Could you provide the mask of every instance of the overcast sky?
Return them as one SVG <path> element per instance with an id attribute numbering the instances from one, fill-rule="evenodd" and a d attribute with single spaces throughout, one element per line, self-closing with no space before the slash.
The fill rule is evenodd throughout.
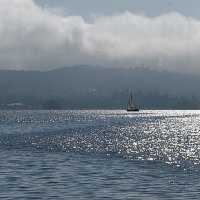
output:
<path id="1" fill-rule="evenodd" d="M 13 69 L 44 70 L 67 66 L 83 64 L 98 65 L 113 67 L 128 67 L 145 66 L 155 69 L 168 70 L 193 73 L 200 72 L 200 58 L 199 54 L 200 50 L 200 0 L 91 0 L 4 0 L 0 0 L 0 69 Z"/>

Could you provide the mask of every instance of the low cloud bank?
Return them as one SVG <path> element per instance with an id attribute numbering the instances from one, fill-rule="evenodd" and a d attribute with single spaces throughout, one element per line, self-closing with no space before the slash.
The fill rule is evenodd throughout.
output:
<path id="1" fill-rule="evenodd" d="M 181 72 L 200 73 L 200 23 L 197 19 L 186 17 L 178 13 L 171 13 L 160 16 L 154 18 L 150 18 L 144 15 L 127 12 L 110 16 L 99 16 L 89 22 L 78 16 L 66 16 L 53 12 L 52 9 L 42 9 L 31 0 L 0 0 L 0 69 L 12 69 L 43 70 L 52 69 L 57 67 L 77 65 L 81 64 L 98 65 L 113 67 L 128 67 L 144 66 L 156 69 L 163 69 Z"/>

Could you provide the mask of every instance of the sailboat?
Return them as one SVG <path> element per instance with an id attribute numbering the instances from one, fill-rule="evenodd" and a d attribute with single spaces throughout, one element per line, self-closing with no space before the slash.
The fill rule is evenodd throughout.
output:
<path id="1" fill-rule="evenodd" d="M 136 107 L 136 106 L 133 100 L 133 96 L 131 91 L 131 95 L 128 102 L 127 109 L 128 113 L 130 111 L 134 111 L 135 112 L 140 110 Z"/>

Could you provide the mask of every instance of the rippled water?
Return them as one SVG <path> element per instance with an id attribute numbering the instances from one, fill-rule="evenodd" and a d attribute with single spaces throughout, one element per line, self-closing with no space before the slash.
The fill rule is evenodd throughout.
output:
<path id="1" fill-rule="evenodd" d="M 142 111 L 138 113 L 128 113 L 124 111 L 94 111 L 0 111 L 0 199 L 98 199 L 186 199 L 200 199 L 200 111 Z"/>

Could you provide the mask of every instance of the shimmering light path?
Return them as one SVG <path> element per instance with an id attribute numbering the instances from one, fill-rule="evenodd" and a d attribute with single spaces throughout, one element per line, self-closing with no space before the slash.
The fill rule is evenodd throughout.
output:
<path id="1" fill-rule="evenodd" d="M 0 184 L 2 187 L 0 194 L 4 199 L 66 199 L 67 196 L 70 199 L 104 199 L 199 199 L 200 195 L 200 111 L 142 111 L 138 113 L 127 113 L 124 111 L 0 111 L 0 169 L 1 177 Z"/>

